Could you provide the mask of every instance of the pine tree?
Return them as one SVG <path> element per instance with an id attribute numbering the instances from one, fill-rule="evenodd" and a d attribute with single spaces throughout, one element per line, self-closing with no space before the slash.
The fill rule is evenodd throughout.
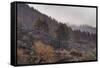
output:
<path id="1" fill-rule="evenodd" d="M 58 29 L 56 31 L 58 40 L 68 40 L 69 38 L 69 28 L 64 24 L 60 23 Z"/>
<path id="2" fill-rule="evenodd" d="M 40 30 L 48 33 L 49 30 L 47 22 L 45 20 L 41 20 L 40 18 L 38 19 L 37 20 L 35 24 L 34 23 L 34 28 L 38 30 Z"/>

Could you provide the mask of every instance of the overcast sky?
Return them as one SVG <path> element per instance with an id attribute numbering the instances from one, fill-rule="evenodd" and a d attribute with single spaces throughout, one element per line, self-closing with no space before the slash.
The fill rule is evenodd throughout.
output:
<path id="1" fill-rule="evenodd" d="M 63 23 L 67 23 L 65 24 L 69 23 L 71 25 L 83 25 L 83 24 L 91 26 L 96 27 L 96 8 L 81 7 L 77 7 L 65 6 L 56 6 L 52 5 L 54 6 L 50 5 L 46 5 L 34 4 L 27 4 L 31 7 L 33 7 L 42 13 L 43 13 L 54 18 L 58 21 Z"/>

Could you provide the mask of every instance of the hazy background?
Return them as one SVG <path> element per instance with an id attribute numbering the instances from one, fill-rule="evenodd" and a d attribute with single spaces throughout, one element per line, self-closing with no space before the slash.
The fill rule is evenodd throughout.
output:
<path id="1" fill-rule="evenodd" d="M 56 6 L 52 5 L 54 6 L 50 5 L 42 5 L 38 4 L 40 5 L 36 4 L 27 4 L 31 7 L 33 7 L 42 13 L 43 13 L 54 18 L 59 22 L 60 22 L 72 25 L 88 25 L 94 27 L 96 27 L 96 8 L 81 7 L 77 7 L 65 6 Z"/>

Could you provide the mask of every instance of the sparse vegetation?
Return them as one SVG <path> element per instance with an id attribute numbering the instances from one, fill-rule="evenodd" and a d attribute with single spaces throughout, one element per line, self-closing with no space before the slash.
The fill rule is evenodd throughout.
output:
<path id="1" fill-rule="evenodd" d="M 25 49 L 19 48 L 17 48 L 17 62 L 20 64 L 28 64 L 29 63 L 28 58 L 29 60 L 29 55 L 27 54 Z"/>

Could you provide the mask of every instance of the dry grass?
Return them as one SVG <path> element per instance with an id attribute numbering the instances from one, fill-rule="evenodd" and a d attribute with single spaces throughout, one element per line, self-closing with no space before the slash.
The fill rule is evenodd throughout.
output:
<path id="1" fill-rule="evenodd" d="M 20 62 L 23 63 L 28 63 L 28 61 L 29 55 L 26 54 L 24 49 L 20 48 L 17 48 L 17 57 L 19 64 Z"/>
<path id="2" fill-rule="evenodd" d="M 35 50 L 36 55 L 40 61 L 38 62 L 42 63 L 47 62 L 45 63 L 50 63 L 54 61 L 55 53 L 54 55 L 54 50 L 52 46 L 45 43 L 41 41 L 35 41 L 33 46 L 34 52 Z"/>
<path id="3" fill-rule="evenodd" d="M 83 61 L 96 60 L 96 51 L 93 50 L 83 53 L 82 59 Z"/>
<path id="4" fill-rule="evenodd" d="M 82 53 L 75 49 L 71 49 L 70 54 L 73 56 L 78 57 L 82 57 Z"/>

